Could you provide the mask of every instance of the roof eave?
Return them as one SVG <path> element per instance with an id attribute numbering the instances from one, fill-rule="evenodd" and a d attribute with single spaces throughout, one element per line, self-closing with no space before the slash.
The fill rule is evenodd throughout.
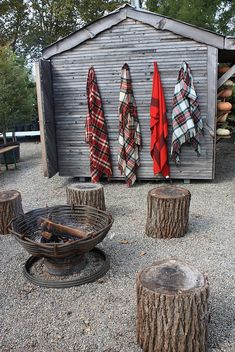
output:
<path id="1" fill-rule="evenodd" d="M 225 37 L 225 44 L 224 49 L 229 50 L 235 50 L 235 37 L 233 37 L 227 36 L 229 37 Z"/>
<path id="2" fill-rule="evenodd" d="M 55 55 L 56 55 L 71 49 L 85 41 L 94 37 L 100 33 L 118 24 L 127 18 L 134 19 L 149 25 L 157 29 L 166 30 L 173 32 L 184 37 L 221 49 L 225 49 L 225 46 L 229 47 L 233 46 L 235 50 L 234 40 L 224 36 L 198 27 L 151 12 L 140 9 L 136 9 L 128 4 L 126 4 L 105 16 L 86 26 L 76 31 L 68 36 L 57 41 L 43 50 L 43 59 L 48 59 Z"/>

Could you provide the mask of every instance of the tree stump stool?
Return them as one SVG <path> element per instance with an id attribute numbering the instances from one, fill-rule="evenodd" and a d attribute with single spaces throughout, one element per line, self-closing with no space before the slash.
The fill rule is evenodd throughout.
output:
<path id="1" fill-rule="evenodd" d="M 158 238 L 165 238 L 182 237 L 187 231 L 188 227 L 189 211 L 191 195 L 189 191 L 185 188 L 172 186 L 160 186 L 162 187 L 155 188 L 149 191 L 147 199 L 147 211 L 146 234 L 151 237 Z"/>
<path id="2" fill-rule="evenodd" d="M 23 214 L 22 202 L 21 193 L 15 190 L 7 190 L 9 191 L 4 191 L 0 192 L 0 234 L 4 235 L 9 233 L 8 228 L 8 226 L 11 220 L 17 216 L 21 214 Z"/>
<path id="3" fill-rule="evenodd" d="M 79 184 L 73 184 L 69 186 L 66 187 L 67 203 L 67 204 L 72 205 L 86 205 L 94 207 L 101 210 L 106 210 L 105 205 L 104 189 L 102 185 L 100 184 L 86 183 L 83 183 Z"/>
<path id="4" fill-rule="evenodd" d="M 207 276 L 192 268 L 186 264 L 176 259 L 158 261 L 150 267 L 143 269 L 137 276 L 137 342 L 145 352 L 201 352 L 205 352 L 207 347 L 207 337 L 209 317 L 208 308 L 209 286 Z"/>

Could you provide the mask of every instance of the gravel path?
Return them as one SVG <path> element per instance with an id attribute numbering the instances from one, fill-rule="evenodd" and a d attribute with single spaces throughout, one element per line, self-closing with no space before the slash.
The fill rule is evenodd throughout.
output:
<path id="1" fill-rule="evenodd" d="M 114 217 L 114 224 L 107 237 L 100 246 L 111 257 L 111 268 L 104 278 L 95 283 L 67 289 L 45 289 L 33 285 L 26 280 L 22 273 L 22 267 L 29 255 L 11 236 L 0 236 L 0 336 L 0 351 L 5 352 L 11 351 L 62 352 L 72 351 L 85 352 L 141 352 L 136 343 L 135 326 L 136 306 L 135 276 L 139 270 L 157 260 L 172 257 L 178 257 L 200 270 L 208 273 L 210 285 L 210 304 L 211 320 L 209 332 L 209 351 L 235 352 L 235 342 L 234 319 L 235 315 L 234 296 L 234 257 L 235 251 L 234 240 L 235 218 L 234 214 L 235 194 L 235 146 L 230 140 L 218 144 L 217 167 L 217 176 L 215 182 L 194 182 L 186 186 L 192 194 L 190 213 L 190 230 L 184 238 L 167 240 L 154 240 L 144 236 L 147 192 L 157 183 L 137 183 L 135 187 L 128 189 L 122 182 L 104 183 L 107 207 Z M 75 180 L 56 176 L 48 180 L 42 176 L 40 143 L 21 143 L 21 160 L 17 170 L 0 173 L 0 190 L 17 189 L 22 193 L 24 209 L 26 211 L 47 205 L 65 204 L 65 186 Z M 127 245 L 119 242 L 123 239 L 128 240 Z M 140 255 L 143 250 L 145 255 Z"/>

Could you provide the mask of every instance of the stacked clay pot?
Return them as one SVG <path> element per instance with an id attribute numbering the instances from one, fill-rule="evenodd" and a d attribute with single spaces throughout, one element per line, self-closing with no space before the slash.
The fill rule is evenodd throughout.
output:
<path id="1" fill-rule="evenodd" d="M 217 108 L 217 123 L 222 123 L 226 122 L 228 116 L 232 109 L 232 105 L 230 102 L 226 101 L 226 99 L 232 96 L 233 81 L 231 80 L 227 80 L 223 85 L 218 92 L 217 97 L 218 95 Z M 218 128 L 216 132 L 218 136 L 229 136 L 231 132 L 227 129 L 223 128 Z M 219 74 L 223 74 L 229 70 L 231 68 L 228 66 L 222 66 L 218 68 L 218 70 Z"/>

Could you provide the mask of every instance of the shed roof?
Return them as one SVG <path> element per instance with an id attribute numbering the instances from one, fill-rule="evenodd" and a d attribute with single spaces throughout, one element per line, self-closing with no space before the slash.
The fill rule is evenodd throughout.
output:
<path id="1" fill-rule="evenodd" d="M 229 50 L 235 50 L 235 37 L 228 37 L 190 24 L 142 9 L 138 9 L 126 3 L 125 5 L 95 21 L 85 26 L 45 48 L 42 55 L 44 59 L 48 59 L 53 56 L 73 48 L 77 46 L 85 41 L 94 37 L 100 33 L 114 26 L 128 18 L 142 22 L 151 26 L 157 29 L 167 30 L 191 39 L 220 49 Z"/>

